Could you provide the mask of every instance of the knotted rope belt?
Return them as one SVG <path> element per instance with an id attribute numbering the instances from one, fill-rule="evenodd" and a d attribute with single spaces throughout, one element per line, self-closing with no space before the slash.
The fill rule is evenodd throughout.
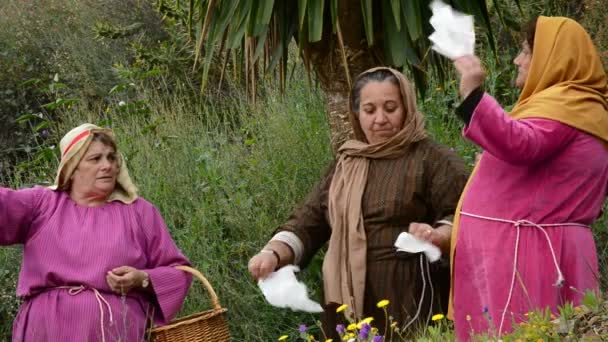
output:
<path id="1" fill-rule="evenodd" d="M 526 220 L 510 220 L 485 216 L 465 212 L 461 211 L 460 214 L 466 216 L 491 221 L 511 224 L 516 230 L 516 237 L 514 253 L 513 270 L 509 293 L 507 299 L 502 315 L 498 332 L 498 336 L 501 336 L 504 321 L 507 309 L 511 301 L 515 283 L 515 279 L 517 271 L 517 267 L 518 251 L 520 235 L 520 227 L 534 227 L 540 230 L 544 235 L 548 244 L 556 271 L 558 275 L 554 286 L 561 287 L 565 280 L 558 263 L 554 249 L 548 234 L 545 228 L 565 226 L 576 226 L 588 228 L 590 226 L 578 223 L 563 223 L 543 224 L 539 224 Z"/>

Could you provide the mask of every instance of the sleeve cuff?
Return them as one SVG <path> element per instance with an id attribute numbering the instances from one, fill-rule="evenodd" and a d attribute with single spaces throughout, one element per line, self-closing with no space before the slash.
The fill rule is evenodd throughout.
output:
<path id="1" fill-rule="evenodd" d="M 286 244 L 291 248 L 294 255 L 294 264 L 298 266 L 303 256 L 304 250 L 304 245 L 302 241 L 295 233 L 287 231 L 280 231 L 271 238 L 271 241 L 278 241 L 282 242 Z"/>
<path id="2" fill-rule="evenodd" d="M 457 115 L 467 126 L 470 122 L 473 114 L 477 106 L 483 97 L 484 92 L 481 87 L 479 87 L 469 94 L 456 110 Z"/>

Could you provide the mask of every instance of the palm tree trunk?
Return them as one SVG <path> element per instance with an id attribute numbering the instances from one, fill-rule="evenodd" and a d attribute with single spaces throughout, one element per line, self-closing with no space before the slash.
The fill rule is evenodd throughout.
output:
<path id="1" fill-rule="evenodd" d="M 353 137 L 352 129 L 349 119 L 349 100 L 350 84 L 360 73 L 368 69 L 382 64 L 383 54 L 381 48 L 382 44 L 376 43 L 371 49 L 367 47 L 363 29 L 362 14 L 358 7 L 361 3 L 351 0 L 340 0 L 338 6 L 339 10 L 340 26 L 346 28 L 341 36 L 348 67 L 344 67 L 342 51 L 336 35 L 332 34 L 332 29 L 330 25 L 325 26 L 323 30 L 323 38 L 320 42 L 311 44 L 307 48 L 308 57 L 319 81 L 320 85 L 326 96 L 326 112 L 330 129 L 332 150 L 336 153 L 339 147 L 347 140 Z M 346 70 L 348 70 L 349 78 L 347 78 Z M 325 20 L 329 24 L 331 20 Z"/>

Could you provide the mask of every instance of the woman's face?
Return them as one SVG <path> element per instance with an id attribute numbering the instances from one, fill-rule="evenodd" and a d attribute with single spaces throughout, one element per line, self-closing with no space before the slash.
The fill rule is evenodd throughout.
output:
<path id="1" fill-rule="evenodd" d="M 403 125 L 405 117 L 405 112 L 399 88 L 389 80 L 380 82 L 376 81 L 369 82 L 361 89 L 359 111 L 359 121 L 362 129 L 369 143 L 372 144 L 382 142 L 396 135 L 401 129 Z"/>
<path id="2" fill-rule="evenodd" d="M 89 194 L 94 196 L 107 198 L 114 190 L 119 169 L 116 153 L 113 147 L 104 144 L 98 141 L 93 141 L 84 156 L 79 163 L 71 178 L 72 191 Z"/>
<path id="3" fill-rule="evenodd" d="M 514 60 L 514 64 L 518 67 L 518 73 L 517 77 L 515 81 L 515 86 L 519 88 L 523 88 L 527 78 L 529 69 L 531 62 L 532 56 L 532 52 L 530 47 L 526 40 L 522 44 L 522 49 L 518 55 Z"/>

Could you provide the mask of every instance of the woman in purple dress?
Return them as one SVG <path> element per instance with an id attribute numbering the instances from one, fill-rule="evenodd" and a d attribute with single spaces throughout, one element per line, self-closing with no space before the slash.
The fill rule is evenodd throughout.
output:
<path id="1" fill-rule="evenodd" d="M 0 189 L 0 245 L 23 244 L 23 258 L 16 294 L 24 300 L 13 324 L 13 341 L 143 341 L 149 319 L 160 324 L 171 320 L 180 308 L 190 284 L 190 277 L 173 267 L 190 264 L 173 241 L 159 212 L 154 206 L 137 195 L 137 189 L 130 180 L 124 160 L 117 150 L 112 131 L 89 124 L 83 124 L 69 132 L 61 141 L 61 159 L 55 183 L 51 188 L 37 187 L 22 190 Z"/>

